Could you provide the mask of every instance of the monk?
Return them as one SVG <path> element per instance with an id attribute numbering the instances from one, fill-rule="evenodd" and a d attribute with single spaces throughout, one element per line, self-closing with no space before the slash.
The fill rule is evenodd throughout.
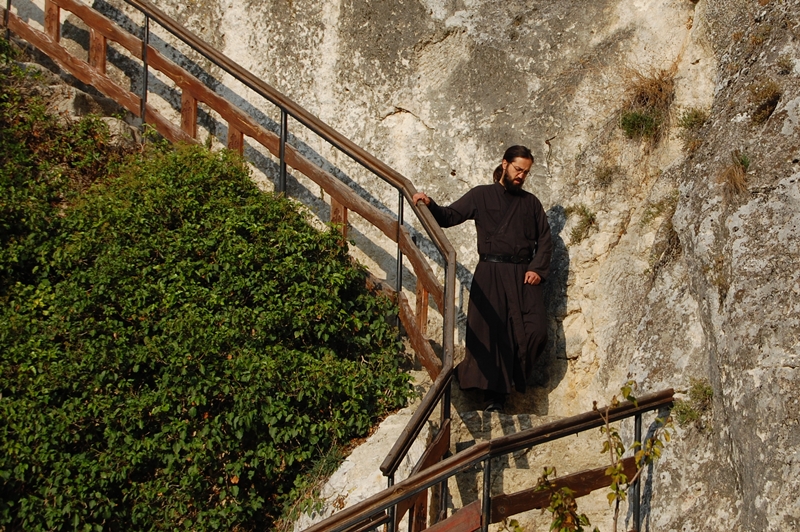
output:
<path id="1" fill-rule="evenodd" d="M 475 187 L 449 206 L 443 208 L 421 191 L 413 196 L 413 201 L 425 203 L 441 227 L 451 227 L 473 219 L 477 230 L 479 261 L 475 270 L 470 292 L 466 336 L 466 358 L 455 368 L 461 389 L 482 389 L 488 406 L 485 411 L 502 411 L 507 397 L 513 389 L 524 394 L 536 361 L 544 350 L 547 339 L 547 323 L 542 284 L 548 277 L 553 247 L 549 224 L 541 203 L 535 195 L 522 189 L 534 161 L 531 151 L 525 146 L 510 146 L 493 174 L 494 183 Z"/>

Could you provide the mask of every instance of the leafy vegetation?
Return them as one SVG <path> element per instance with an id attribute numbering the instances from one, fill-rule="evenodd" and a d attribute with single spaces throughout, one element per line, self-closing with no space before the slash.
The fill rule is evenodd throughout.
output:
<path id="1" fill-rule="evenodd" d="M 605 475 L 611 478 L 610 490 L 607 496 L 610 504 L 614 505 L 613 532 L 617 532 L 619 519 L 620 503 L 626 500 L 628 490 L 640 477 L 643 469 L 659 459 L 665 443 L 671 440 L 672 417 L 655 419 L 655 423 L 647 437 L 643 442 L 636 441 L 627 449 L 616 426 L 609 421 L 611 409 L 619 407 L 622 401 L 615 395 L 605 408 L 598 408 L 595 401 L 593 408 L 600 416 L 604 423 L 600 430 L 604 437 L 601 454 L 609 456 L 610 465 L 605 471 Z M 579 513 L 574 491 L 565 485 L 560 485 L 552 476 L 556 474 L 555 468 L 545 467 L 536 487 L 537 491 L 550 492 L 549 506 L 544 508 L 552 514 L 550 530 L 560 532 L 584 532 L 591 524 L 586 514 Z M 636 386 L 635 381 L 629 381 L 621 387 L 622 398 L 637 406 L 637 400 L 633 393 Z M 632 451 L 635 465 L 635 473 L 631 478 L 627 478 L 622 456 Z M 597 527 L 593 527 L 593 532 L 599 532 Z"/>
<path id="2" fill-rule="evenodd" d="M 537 481 L 536 491 L 545 491 L 550 493 L 549 506 L 545 509 L 552 514 L 550 530 L 558 532 L 584 532 L 586 527 L 591 525 L 589 518 L 583 513 L 578 513 L 578 509 L 574 491 L 566 486 L 558 486 L 557 482 L 551 477 L 557 473 L 554 467 L 544 467 L 542 477 Z M 593 527 L 593 532 L 599 532 L 597 527 Z"/>
<path id="3" fill-rule="evenodd" d="M 305 476 L 326 451 L 368 431 L 378 417 L 404 404 L 409 392 L 407 377 L 397 369 L 398 341 L 390 302 L 365 290 L 365 272 L 351 262 L 337 232 L 315 231 L 290 200 L 259 192 L 238 156 L 187 146 L 174 149 L 157 142 L 136 153 L 124 153 L 110 142 L 106 125 L 96 117 L 65 124 L 48 115 L 42 100 L 25 98 L 30 77 L 6 67 L 0 81 L 0 342 L 0 530 L 265 530 L 309 486 Z"/>

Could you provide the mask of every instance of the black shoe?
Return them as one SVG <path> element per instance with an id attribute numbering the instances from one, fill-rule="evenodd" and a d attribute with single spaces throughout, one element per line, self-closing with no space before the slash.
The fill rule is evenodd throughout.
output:
<path id="1" fill-rule="evenodd" d="M 502 413 L 504 409 L 504 404 L 500 402 L 493 402 L 487 406 L 484 411 L 485 412 L 489 413 L 494 412 Z"/>
<path id="2" fill-rule="evenodd" d="M 490 390 L 484 390 L 484 399 L 488 404 L 484 411 L 487 412 L 502 412 L 504 409 L 504 407 L 508 394 L 503 393 Z"/>

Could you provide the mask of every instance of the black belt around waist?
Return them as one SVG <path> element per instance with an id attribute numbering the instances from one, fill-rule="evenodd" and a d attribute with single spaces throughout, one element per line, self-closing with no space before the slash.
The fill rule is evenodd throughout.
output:
<path id="1" fill-rule="evenodd" d="M 513 255 L 500 255 L 484 254 L 480 254 L 480 261 L 484 262 L 499 263 L 528 264 L 533 258 L 529 256 L 521 257 Z"/>

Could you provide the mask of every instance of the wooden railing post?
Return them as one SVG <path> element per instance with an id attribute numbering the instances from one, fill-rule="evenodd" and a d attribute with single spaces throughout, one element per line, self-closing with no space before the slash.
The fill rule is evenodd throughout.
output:
<path id="1" fill-rule="evenodd" d="M 348 209 L 334 198 L 331 198 L 331 214 L 330 218 L 331 223 L 337 224 L 341 225 L 342 240 L 345 241 L 347 239 L 348 225 Z"/>
<path id="2" fill-rule="evenodd" d="M 244 137 L 243 132 L 238 129 L 230 122 L 228 124 L 228 131 L 227 146 L 229 150 L 235 151 L 241 155 L 243 154 L 244 142 Z"/>
<path id="3" fill-rule="evenodd" d="M 427 336 L 428 305 L 429 305 L 428 291 L 424 287 L 418 279 L 416 286 L 416 319 L 418 328 L 421 334 Z"/>
<path id="4" fill-rule="evenodd" d="M 181 129 L 193 138 L 196 138 L 197 134 L 197 115 L 198 101 L 188 90 L 184 89 L 181 96 Z"/>
<path id="5" fill-rule="evenodd" d="M 107 44 L 107 38 L 94 28 L 90 28 L 89 59 L 89 64 L 95 69 L 102 74 L 106 74 Z"/>
<path id="6" fill-rule="evenodd" d="M 60 42 L 60 7 L 51 0 L 45 0 L 44 7 L 44 32 L 55 42 Z"/>

